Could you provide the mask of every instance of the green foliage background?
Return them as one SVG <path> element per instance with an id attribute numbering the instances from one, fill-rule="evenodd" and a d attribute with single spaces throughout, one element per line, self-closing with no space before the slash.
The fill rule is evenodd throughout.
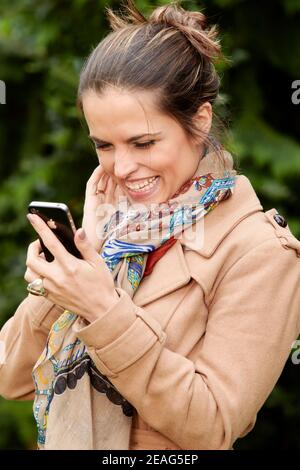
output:
<path id="1" fill-rule="evenodd" d="M 75 101 L 79 73 L 85 57 L 108 31 L 103 7 L 108 4 L 118 9 L 120 1 L 86 0 L 1 0 L 0 29 L 0 79 L 6 82 L 8 104 L 0 106 L 0 241 L 1 246 L 0 269 L 0 324 L 4 323 L 14 312 L 20 302 L 26 295 L 24 276 L 27 246 L 35 237 L 25 217 L 28 202 L 35 199 L 67 202 L 79 227 L 82 214 L 85 184 L 97 162 L 95 151 L 88 140 L 85 125 L 79 121 Z M 300 78 L 300 0 L 251 1 L 247 0 L 182 1 L 186 9 L 204 9 L 211 23 L 219 24 L 225 54 L 232 59 L 230 64 L 219 66 L 222 77 L 222 95 L 218 106 L 220 114 L 230 123 L 227 146 L 236 155 L 240 172 L 249 177 L 266 211 L 274 206 L 287 218 L 292 231 L 300 239 L 299 207 L 300 203 L 300 106 L 291 104 L 292 82 Z M 299 368 L 289 360 L 275 389 L 258 415 L 256 428 L 234 446 L 243 449 L 300 449 L 300 403 L 298 399 L 300 382 Z M 0 449 L 21 449 L 35 448 L 36 435 L 31 402 L 16 402 L 0 399 Z M 136 4 L 146 14 L 156 5 L 169 2 L 137 0 Z"/>

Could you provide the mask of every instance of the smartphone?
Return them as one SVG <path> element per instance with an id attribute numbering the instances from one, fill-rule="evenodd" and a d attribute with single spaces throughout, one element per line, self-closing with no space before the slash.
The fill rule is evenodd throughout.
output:
<path id="1" fill-rule="evenodd" d="M 70 210 L 66 204 L 62 203 L 39 201 L 32 201 L 28 206 L 28 212 L 40 216 L 47 224 L 58 239 L 71 254 L 78 258 L 82 259 L 82 255 L 77 248 L 74 241 L 74 236 L 76 229 Z M 40 236 L 39 238 L 46 260 L 49 262 L 53 261 L 54 257 L 52 254 L 44 244 Z"/>

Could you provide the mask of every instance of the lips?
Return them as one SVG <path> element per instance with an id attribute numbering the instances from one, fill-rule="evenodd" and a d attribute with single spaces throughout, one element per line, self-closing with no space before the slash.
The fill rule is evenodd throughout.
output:
<path id="1" fill-rule="evenodd" d="M 131 182 L 133 183 L 128 182 L 126 183 L 126 187 L 131 190 L 136 191 L 147 187 L 153 183 L 157 177 L 158 176 L 154 176 L 147 179 L 143 180 L 139 182 Z"/>
<path id="2" fill-rule="evenodd" d="M 152 177 L 152 181 L 141 188 L 139 188 L 133 189 L 128 187 L 128 183 L 127 182 L 126 188 L 127 192 L 132 196 L 132 198 L 141 200 L 149 197 L 153 195 L 158 189 L 160 181 L 160 178 L 161 177 L 157 176 L 153 179 Z"/>

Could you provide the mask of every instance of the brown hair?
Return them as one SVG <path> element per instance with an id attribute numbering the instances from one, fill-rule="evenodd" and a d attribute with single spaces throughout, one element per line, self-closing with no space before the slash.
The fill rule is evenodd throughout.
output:
<path id="1" fill-rule="evenodd" d="M 215 136 L 224 127 L 213 110 L 212 131 L 206 136 L 197 126 L 193 118 L 202 104 L 207 101 L 213 104 L 219 94 L 220 80 L 214 65 L 215 60 L 224 58 L 217 35 L 217 26 L 207 27 L 206 18 L 202 12 L 184 10 L 177 1 L 155 8 L 148 19 L 135 7 L 133 0 L 127 0 L 122 5 L 126 10 L 118 16 L 106 6 L 107 17 L 112 30 L 97 46 L 88 57 L 81 72 L 76 106 L 82 111 L 82 99 L 84 92 L 91 89 L 100 94 L 108 85 L 129 91 L 155 91 L 157 109 L 175 119 L 189 136 L 198 141 L 204 142 L 206 146 L 214 148 L 221 160 L 225 169 L 226 165 L 222 146 Z"/>

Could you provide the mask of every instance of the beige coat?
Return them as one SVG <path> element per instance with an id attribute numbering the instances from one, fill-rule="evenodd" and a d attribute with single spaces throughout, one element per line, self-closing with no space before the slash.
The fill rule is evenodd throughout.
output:
<path id="1" fill-rule="evenodd" d="M 257 413 L 274 387 L 290 354 L 292 345 L 300 330 L 300 243 L 288 229 L 278 224 L 274 218 L 277 210 L 264 211 L 248 179 L 240 174 L 233 196 L 219 205 L 205 219 L 204 244 L 195 251 L 184 251 L 179 239 L 156 264 L 151 275 L 143 279 L 133 299 L 119 288 L 120 300 L 102 318 L 87 326 L 78 319 L 75 325 L 80 339 L 87 345 L 89 353 L 97 368 L 110 379 L 122 394 L 139 412 L 133 421 L 130 449 L 156 449 L 165 448 L 200 449 L 230 449 L 236 440 L 249 432 L 254 426 Z M 46 299 L 29 294 L 19 306 L 15 314 L 2 328 L 0 339 L 6 344 L 6 361 L 0 369 L 0 394 L 9 399 L 34 399 L 34 386 L 31 375 L 32 368 L 44 347 L 50 326 L 63 310 Z"/>

